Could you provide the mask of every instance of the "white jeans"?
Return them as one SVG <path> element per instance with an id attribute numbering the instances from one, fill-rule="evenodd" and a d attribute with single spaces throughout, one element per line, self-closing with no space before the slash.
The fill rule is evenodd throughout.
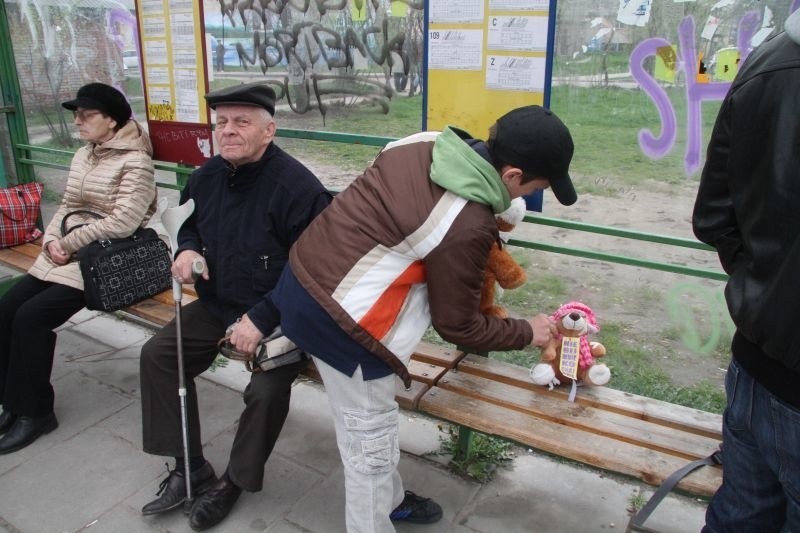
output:
<path id="1" fill-rule="evenodd" d="M 364 381 L 360 367 L 349 377 L 315 357 L 314 361 L 325 386 L 334 419 L 337 441 L 344 468 L 346 496 L 346 524 L 348 533 L 379 533 L 395 531 L 389 517 L 392 510 L 402 502 L 404 495 L 402 481 L 397 468 L 400 454 L 398 436 L 398 405 L 395 400 L 395 375 Z"/>

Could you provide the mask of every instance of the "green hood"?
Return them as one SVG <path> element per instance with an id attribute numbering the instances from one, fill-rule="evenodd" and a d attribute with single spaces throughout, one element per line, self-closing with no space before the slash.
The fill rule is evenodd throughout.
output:
<path id="1" fill-rule="evenodd" d="M 448 126 L 436 139 L 433 150 L 433 159 L 430 178 L 436 184 L 468 200 L 477 202 L 491 207 L 495 215 L 509 208 L 511 200 L 508 191 L 493 166 L 474 150 Z"/>

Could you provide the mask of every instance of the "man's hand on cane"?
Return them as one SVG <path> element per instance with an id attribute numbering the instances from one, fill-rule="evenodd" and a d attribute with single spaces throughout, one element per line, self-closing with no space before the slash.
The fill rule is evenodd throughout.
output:
<path id="1" fill-rule="evenodd" d="M 209 273 L 202 255 L 192 250 L 183 250 L 175 259 L 172 265 L 171 272 L 174 279 L 180 283 L 190 283 L 201 277 L 207 281 L 209 278 Z"/>

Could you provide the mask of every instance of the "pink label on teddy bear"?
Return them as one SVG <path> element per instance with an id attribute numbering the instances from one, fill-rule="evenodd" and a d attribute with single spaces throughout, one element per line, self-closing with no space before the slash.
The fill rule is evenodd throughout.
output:
<path id="1" fill-rule="evenodd" d="M 580 337 L 563 337 L 562 342 L 561 351 L 560 370 L 563 375 L 573 380 L 577 379 L 578 364 L 580 348 Z"/>

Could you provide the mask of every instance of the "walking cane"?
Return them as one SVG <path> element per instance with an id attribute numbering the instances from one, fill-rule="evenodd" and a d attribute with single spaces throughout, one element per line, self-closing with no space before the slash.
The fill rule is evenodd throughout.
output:
<path id="1" fill-rule="evenodd" d="M 186 381 L 184 367 L 182 339 L 182 322 L 181 318 L 182 284 L 173 277 L 172 281 L 173 297 L 175 304 L 175 320 L 176 324 L 178 376 L 179 381 L 178 394 L 180 400 L 184 465 L 186 489 L 186 498 L 184 504 L 185 511 L 189 511 L 193 501 L 190 474 L 190 464 L 188 426 L 188 413 L 186 399 Z M 177 238 L 179 230 L 185 221 L 192 213 L 194 209 L 194 201 L 191 199 L 179 206 L 166 209 L 161 216 L 161 221 L 169 237 L 171 249 L 173 254 L 178 248 Z M 192 275 L 194 281 L 204 271 L 204 265 L 202 261 L 195 261 L 192 265 Z"/>

